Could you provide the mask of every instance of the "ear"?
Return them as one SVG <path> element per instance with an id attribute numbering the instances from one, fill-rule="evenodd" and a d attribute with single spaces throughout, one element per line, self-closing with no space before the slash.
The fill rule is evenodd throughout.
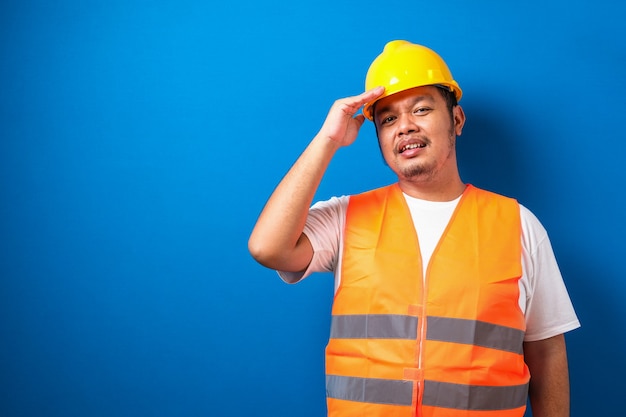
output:
<path id="1" fill-rule="evenodd" d="M 466 118 L 463 110 L 461 106 L 459 105 L 458 105 L 453 108 L 453 112 L 454 130 L 456 135 L 459 136 L 462 134 L 462 130 L 465 123 Z"/>

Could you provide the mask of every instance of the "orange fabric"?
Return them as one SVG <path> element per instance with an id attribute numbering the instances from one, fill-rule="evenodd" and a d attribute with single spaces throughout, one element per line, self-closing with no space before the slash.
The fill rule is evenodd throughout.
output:
<path id="1" fill-rule="evenodd" d="M 326 352 L 327 374 L 336 375 L 414 381 L 413 406 L 394 406 L 328 399 L 329 417 L 364 416 L 424 416 L 511 417 L 524 416 L 524 407 L 512 410 L 484 411 L 469 411 L 421 406 L 423 381 L 428 380 L 473 385 L 503 386 L 527 384 L 530 377 L 522 355 L 473 345 L 426 340 L 426 316 L 432 316 L 478 320 L 525 331 L 525 321 L 518 304 L 519 291 L 518 281 L 521 276 L 521 226 L 517 201 L 468 186 L 431 258 L 424 280 L 418 241 L 407 205 L 398 184 L 350 197 L 346 221 L 341 284 L 335 296 L 332 315 L 375 314 L 394 314 L 418 316 L 417 340 L 377 339 L 330 339 Z"/>

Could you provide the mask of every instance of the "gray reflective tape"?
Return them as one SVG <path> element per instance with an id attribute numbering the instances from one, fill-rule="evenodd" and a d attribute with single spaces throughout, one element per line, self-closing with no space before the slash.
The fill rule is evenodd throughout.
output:
<path id="1" fill-rule="evenodd" d="M 522 354 L 524 334 L 522 330 L 512 328 L 474 320 L 460 319 L 428 316 L 427 321 L 427 339 L 432 340 L 468 344 L 496 349 L 511 352 L 518 354 Z"/>
<path id="2" fill-rule="evenodd" d="M 409 381 L 366 378 L 350 377 L 331 375 L 326 375 L 326 387 L 327 397 L 336 399 L 379 404 L 410 406 L 412 404 L 413 392 L 413 382 Z"/>
<path id="3" fill-rule="evenodd" d="M 474 320 L 428 316 L 427 321 L 427 339 L 431 340 L 474 345 L 522 354 L 524 332 L 518 329 Z M 332 315 L 330 338 L 339 339 L 396 339 L 415 340 L 417 336 L 418 317 L 403 315 Z"/>
<path id="4" fill-rule="evenodd" d="M 455 409 L 477 411 L 481 410 L 486 411 L 505 410 L 518 408 L 526 405 L 528 392 L 528 385 L 504 386 L 477 386 L 439 382 L 426 380 L 424 384 L 423 405 Z"/>
<path id="5" fill-rule="evenodd" d="M 461 410 L 478 411 L 491 411 L 515 409 L 526 405 L 528 390 L 528 384 L 509 386 L 480 386 L 449 383 L 425 380 L 422 405 Z M 413 381 L 408 381 L 326 375 L 326 390 L 328 398 L 369 403 L 408 406 L 412 405 L 413 391 Z"/>
<path id="6" fill-rule="evenodd" d="M 370 338 L 385 339 L 404 339 L 415 340 L 417 337 L 417 325 L 418 321 L 417 317 L 402 315 L 333 315 L 332 317 L 330 337 L 338 339 L 366 339 Z"/>

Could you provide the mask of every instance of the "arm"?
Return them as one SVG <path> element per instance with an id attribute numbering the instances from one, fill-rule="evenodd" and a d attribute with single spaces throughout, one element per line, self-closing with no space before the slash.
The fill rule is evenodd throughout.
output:
<path id="1" fill-rule="evenodd" d="M 524 343 L 524 352 L 525 360 L 529 368 L 531 377 L 529 392 L 530 401 L 534 417 L 570 417 L 570 404 L 569 381 L 566 347 L 564 335 L 562 334 L 547 339 Z"/>
<path id="2" fill-rule="evenodd" d="M 333 104 L 321 129 L 273 192 L 260 215 L 249 239 L 248 245 L 250 253 L 260 263 L 272 269 L 294 272 L 304 270 L 311 261 L 313 254 L 312 246 L 303 231 L 309 209 L 315 193 L 330 162 L 336 151 L 342 146 L 347 146 L 353 143 L 364 120 L 364 115 L 354 116 L 362 105 L 380 96 L 384 90 L 382 86 L 358 95 L 338 100 Z"/>

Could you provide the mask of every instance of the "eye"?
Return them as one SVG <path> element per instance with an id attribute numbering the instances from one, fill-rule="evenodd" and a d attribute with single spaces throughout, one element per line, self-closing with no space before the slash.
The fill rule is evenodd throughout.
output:
<path id="1" fill-rule="evenodd" d="M 394 116 L 385 116 L 380 119 L 380 123 L 381 125 L 385 125 L 390 123 L 394 121 L 397 118 Z"/>
<path id="2" fill-rule="evenodd" d="M 414 114 L 421 115 L 423 115 L 429 113 L 432 109 L 428 107 L 418 107 L 414 109 Z"/>

